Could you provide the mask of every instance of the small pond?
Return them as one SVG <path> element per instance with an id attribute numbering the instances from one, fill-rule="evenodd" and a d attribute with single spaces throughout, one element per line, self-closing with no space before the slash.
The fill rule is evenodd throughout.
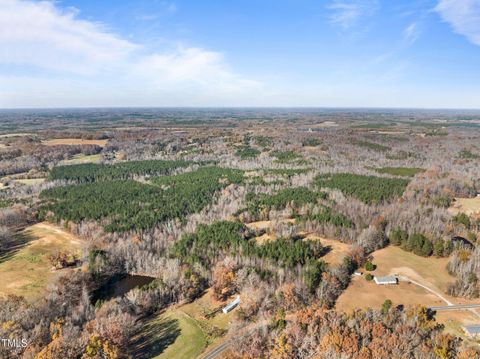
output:
<path id="1" fill-rule="evenodd" d="M 92 300 L 94 303 L 99 300 L 109 300 L 113 298 L 122 296 L 132 289 L 137 287 L 141 287 L 145 285 L 150 284 L 155 278 L 153 277 L 137 275 L 125 275 L 123 276 L 115 277 L 107 283 L 93 293 Z"/>

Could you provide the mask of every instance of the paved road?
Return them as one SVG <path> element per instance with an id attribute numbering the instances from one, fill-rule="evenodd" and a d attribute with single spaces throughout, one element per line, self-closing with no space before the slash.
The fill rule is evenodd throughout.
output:
<path id="1" fill-rule="evenodd" d="M 200 357 L 198 358 L 205 359 L 213 359 L 215 358 L 228 348 L 231 344 L 231 341 L 229 340 L 216 347 L 214 349 Z"/>
<path id="2" fill-rule="evenodd" d="M 441 306 L 437 306 L 429 307 L 430 310 L 438 311 L 449 310 L 456 310 L 473 309 L 480 308 L 480 304 L 453 304 L 455 305 Z"/>

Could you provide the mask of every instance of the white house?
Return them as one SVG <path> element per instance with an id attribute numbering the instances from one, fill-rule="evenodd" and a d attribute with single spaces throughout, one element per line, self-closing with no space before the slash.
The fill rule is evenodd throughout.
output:
<path id="1" fill-rule="evenodd" d="M 398 278 L 395 276 L 385 276 L 379 277 L 375 276 L 374 279 L 375 283 L 378 285 L 388 285 L 397 284 L 398 282 Z"/>
<path id="2" fill-rule="evenodd" d="M 240 304 L 240 296 L 237 296 L 235 300 L 227 305 L 222 310 L 223 313 L 226 314 L 232 310 L 237 306 Z"/>

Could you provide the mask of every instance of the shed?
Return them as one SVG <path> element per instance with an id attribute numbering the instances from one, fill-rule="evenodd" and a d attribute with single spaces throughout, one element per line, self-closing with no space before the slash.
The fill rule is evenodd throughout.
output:
<path id="1" fill-rule="evenodd" d="M 397 284 L 398 282 L 398 278 L 395 276 L 385 276 L 379 277 L 375 276 L 374 279 L 375 283 L 378 285 L 388 285 Z"/>
<path id="2" fill-rule="evenodd" d="M 477 325 L 468 325 L 463 327 L 464 330 L 467 335 L 473 337 L 480 335 L 480 324 L 475 324 Z"/>
<path id="3" fill-rule="evenodd" d="M 237 306 L 240 304 L 240 296 L 237 296 L 236 299 L 223 308 L 222 311 L 225 315 L 226 314 L 232 310 Z"/>

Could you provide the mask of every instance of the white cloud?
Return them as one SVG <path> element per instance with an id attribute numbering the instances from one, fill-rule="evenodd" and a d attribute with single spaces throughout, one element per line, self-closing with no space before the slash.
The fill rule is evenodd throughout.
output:
<path id="1" fill-rule="evenodd" d="M 13 0 L 1 0 L 0 7 L 0 23 L 2 27 L 0 34 L 0 45 L 2 49 L 0 53 L 0 64 L 27 65 L 50 70 L 71 72 L 81 74 L 89 74 L 111 68 L 113 64 L 125 61 L 138 47 L 134 44 L 110 33 L 99 24 L 76 19 L 77 11 L 70 9 L 62 12 L 50 2 L 32 2 Z"/>
<path id="2" fill-rule="evenodd" d="M 468 38 L 470 42 L 480 46 L 480 0 L 440 0 L 435 8 L 445 22 L 449 23 L 455 32 Z"/>
<path id="3" fill-rule="evenodd" d="M 85 106 L 94 98 L 97 105 L 100 100 L 106 105 L 141 105 L 158 105 L 189 105 L 188 100 L 204 101 L 213 104 L 228 99 L 251 97 L 252 91 L 261 87 L 258 82 L 245 79 L 231 70 L 221 53 L 194 47 L 184 47 L 180 45 L 165 51 L 150 51 L 147 46 L 135 43 L 116 34 L 101 24 L 79 19 L 78 11 L 74 9 L 61 10 L 51 1 L 0 0 L 0 49 L 0 79 L 2 83 L 0 90 L 0 106 L 18 105 L 33 106 L 38 103 L 44 106 L 73 106 L 78 98 L 78 105 Z M 165 3 L 172 12 L 176 9 L 174 3 Z"/>
<path id="4" fill-rule="evenodd" d="M 409 45 L 413 44 L 419 37 L 421 32 L 420 31 L 418 24 L 414 22 L 409 25 L 404 29 L 403 34 L 403 38 L 405 43 Z"/>
<path id="5" fill-rule="evenodd" d="M 356 24 L 360 19 L 366 16 L 370 16 L 377 10 L 378 6 L 378 0 L 335 0 L 326 7 L 333 11 L 330 17 L 330 21 L 335 25 L 337 25 L 346 30 L 350 28 Z"/>

